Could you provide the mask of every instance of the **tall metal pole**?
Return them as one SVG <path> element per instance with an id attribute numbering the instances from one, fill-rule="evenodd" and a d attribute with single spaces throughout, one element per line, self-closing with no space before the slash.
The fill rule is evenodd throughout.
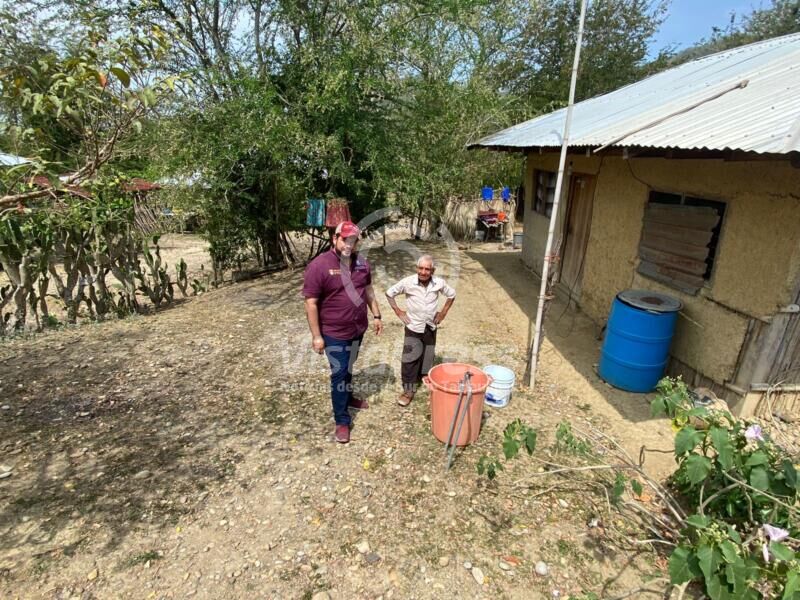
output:
<path id="1" fill-rule="evenodd" d="M 582 0 L 581 5 L 578 31 L 573 64 L 566 117 L 564 125 L 554 201 L 550 218 L 543 265 L 539 299 L 535 324 L 533 344 L 531 349 L 529 387 L 533 388 L 535 384 L 542 333 L 542 324 L 547 292 L 547 284 L 551 263 L 553 259 L 551 255 L 561 196 L 562 192 L 566 159 L 568 148 L 579 62 L 588 0 Z"/>

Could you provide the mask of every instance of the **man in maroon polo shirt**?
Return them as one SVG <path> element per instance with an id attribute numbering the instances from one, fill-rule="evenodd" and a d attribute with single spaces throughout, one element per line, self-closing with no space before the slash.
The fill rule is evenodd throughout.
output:
<path id="1" fill-rule="evenodd" d="M 311 261 L 305 270 L 303 291 L 306 313 L 312 337 L 312 348 L 318 353 L 326 353 L 331 369 L 331 395 L 335 424 L 335 440 L 340 443 L 349 443 L 351 418 L 347 407 L 368 408 L 366 401 L 355 399 L 352 394 L 352 372 L 364 334 L 368 328 L 367 306 L 373 314 L 375 334 L 380 334 L 383 328 L 379 306 L 372 285 L 370 264 L 356 252 L 360 229 L 350 221 L 344 221 L 335 229 L 332 249 Z"/>

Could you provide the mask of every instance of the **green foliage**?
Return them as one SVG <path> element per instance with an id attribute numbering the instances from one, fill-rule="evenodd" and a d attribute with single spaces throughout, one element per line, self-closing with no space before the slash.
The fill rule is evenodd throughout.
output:
<path id="1" fill-rule="evenodd" d="M 42 174 L 54 188 L 64 187 L 57 177 L 68 172 L 68 183 L 86 183 L 106 163 L 116 155 L 118 146 L 142 128 L 142 120 L 163 96 L 173 93 L 176 77 L 157 77 L 151 70 L 154 63 L 161 60 L 169 44 L 163 31 L 132 26 L 126 31 L 110 32 L 102 13 L 78 6 L 64 12 L 76 20 L 62 40 L 50 39 L 35 30 L 38 22 L 22 4 L 9 11 L 0 5 L 0 69 L 0 139 L 5 149 L 30 158 L 30 164 L 16 169 L 0 169 L 0 206 L 17 204 L 17 196 L 46 186 L 41 182 L 32 190 L 28 186 L 31 174 Z"/>
<path id="2" fill-rule="evenodd" d="M 680 52 L 665 63 L 672 66 L 707 55 L 755 42 L 793 33 L 800 32 L 800 2 L 796 0 L 770 0 L 769 4 L 762 3 L 748 14 L 738 16 L 735 12 L 731 12 L 730 21 L 726 26 L 713 28 L 710 37 Z"/>
<path id="3" fill-rule="evenodd" d="M 520 450 L 525 450 L 528 455 L 532 455 L 536 448 L 537 438 L 537 431 L 528 426 L 519 419 L 515 419 L 506 426 L 503 433 L 502 449 L 506 461 L 514 459 L 519 454 Z M 488 455 L 484 455 L 480 459 L 477 465 L 477 470 L 480 475 L 486 474 L 490 480 L 494 479 L 500 470 L 504 470 L 504 466 L 499 459 Z"/>
<path id="4" fill-rule="evenodd" d="M 503 449 L 504 455 L 507 460 L 516 457 L 520 449 L 524 449 L 531 456 L 536 449 L 537 432 L 525 424 L 520 419 L 516 419 L 508 424 L 504 430 Z"/>
<path id="5" fill-rule="evenodd" d="M 799 484 L 797 470 L 789 456 L 754 423 L 738 420 L 728 412 L 694 405 L 686 385 L 680 380 L 666 378 L 659 383 L 657 396 L 652 405 L 654 414 L 665 414 L 670 417 L 676 434 L 674 451 L 677 467 L 669 481 L 676 498 L 668 498 L 671 492 L 648 480 L 648 484 L 666 504 L 659 509 L 655 523 L 661 526 L 677 517 L 677 528 L 668 527 L 663 539 L 676 543 L 669 557 L 668 568 L 671 583 L 677 585 L 697 581 L 711 600 L 776 598 L 800 600 L 800 557 L 797 553 L 800 530 L 797 525 Z M 628 475 L 637 468 L 632 464 L 611 465 L 589 439 L 575 432 L 568 421 L 557 425 L 555 450 L 582 458 L 592 464 L 592 482 L 605 486 L 611 504 L 623 513 L 632 503 L 625 496 L 629 493 L 643 500 L 644 486 L 638 478 Z M 527 447 L 525 441 L 533 431 L 517 419 L 505 428 L 502 445 L 505 462 L 515 457 L 524 446 L 531 454 L 535 448 L 535 435 Z M 478 472 L 494 479 L 503 468 L 501 459 L 483 455 L 478 465 Z M 562 474 L 571 468 L 558 466 L 555 471 Z M 686 510 L 688 516 L 682 518 L 680 510 Z M 642 514 L 640 504 L 634 514 Z"/>
<path id="6" fill-rule="evenodd" d="M 187 289 L 189 284 L 188 279 L 187 265 L 184 259 L 181 259 L 176 266 L 176 284 L 179 288 L 184 298 L 187 294 Z"/>
<path id="7" fill-rule="evenodd" d="M 198 295 L 206 291 L 206 285 L 197 279 L 192 279 L 191 286 L 195 295 Z"/>
<path id="8" fill-rule="evenodd" d="M 780 504 L 793 505 L 798 494 L 797 475 L 795 467 L 783 449 L 778 446 L 754 424 L 733 418 L 730 413 L 692 404 L 685 384 L 679 380 L 664 379 L 658 386 L 659 395 L 653 402 L 654 413 L 668 414 L 676 430 L 675 453 L 678 468 L 671 478 L 676 489 L 695 506 L 705 504 L 705 514 L 716 514 L 732 524 L 742 526 L 753 521 L 768 522 L 781 527 L 789 526 L 790 511 Z M 746 486 L 769 493 L 763 496 Z M 722 494 L 723 488 L 732 488 Z"/>
<path id="9" fill-rule="evenodd" d="M 563 421 L 558 424 L 556 431 L 556 448 L 560 451 L 585 456 L 592 454 L 592 448 L 590 444 L 584 440 L 576 438 L 572 430 L 571 424 L 567 421 Z"/>
<path id="10" fill-rule="evenodd" d="M 59 322 L 48 313 L 47 297 L 52 296 L 49 284 L 54 283 L 57 298 L 62 302 L 68 323 L 76 323 L 81 305 L 85 306 L 91 318 L 103 318 L 108 315 L 124 316 L 141 309 L 136 291 L 144 293 L 156 307 L 173 299 L 172 283 L 161 260 L 157 237 L 150 240 L 143 239 L 134 226 L 134 203 L 131 194 L 125 191 L 125 179 L 117 176 L 97 177 L 81 191 L 81 196 L 68 195 L 54 208 L 46 210 L 7 211 L 0 213 L 0 263 L 11 281 L 15 303 L 15 328 L 24 328 L 29 312 L 36 320 L 37 328 L 52 326 Z M 10 316 L 0 316 L 3 322 L 2 333 Z M 139 255 L 144 257 L 145 268 L 140 264 Z M 108 285 L 112 277 L 117 284 Z M 2 303 L 8 297 L 4 292 Z"/>
<path id="11" fill-rule="evenodd" d="M 483 455 L 479 460 L 477 467 L 477 471 L 479 475 L 485 474 L 491 480 L 495 479 L 499 471 L 504 470 L 503 464 L 497 459 L 487 455 Z"/>
<path id="12" fill-rule="evenodd" d="M 536 450 L 537 432 L 517 418 L 507 425 L 504 431 L 502 446 L 504 460 L 508 461 L 517 457 L 523 447 L 530 456 Z M 596 463 L 600 462 L 600 457 L 595 453 L 591 443 L 587 440 L 575 435 L 569 422 L 563 421 L 557 425 L 555 451 L 571 454 Z M 638 479 L 630 477 L 623 472 L 610 470 L 605 473 L 599 472 L 598 481 L 608 490 L 608 497 L 612 504 L 617 505 L 622 501 L 624 495 L 631 492 L 637 496 L 641 496 L 643 492 L 642 484 Z M 485 474 L 493 480 L 504 467 L 499 458 L 484 454 L 479 461 L 477 468 L 479 474 Z"/>
<path id="13" fill-rule="evenodd" d="M 770 440 L 756 424 L 736 419 L 727 412 L 693 405 L 687 387 L 681 380 L 665 379 L 658 386 L 658 396 L 653 402 L 653 414 L 665 414 L 671 418 L 676 433 L 674 449 L 678 468 L 670 479 L 674 488 L 695 511 L 686 521 L 683 540 L 670 556 L 669 565 L 671 582 L 703 581 L 707 594 L 714 600 L 722 598 L 760 598 L 753 585 L 780 597 L 792 598 L 800 562 L 793 548 L 769 536 L 778 527 L 791 538 L 797 538 L 796 508 L 799 492 L 796 468 L 783 449 Z"/>
<path id="14" fill-rule="evenodd" d="M 528 2 L 518 15 L 519 38 L 515 50 L 508 53 L 497 67 L 503 83 L 525 98 L 536 111 L 551 110 L 564 105 L 567 97 L 574 49 L 579 20 L 580 2 L 573 0 L 551 0 L 532 5 Z M 649 2 L 640 0 L 597 0 L 589 3 L 587 14 L 576 98 L 580 100 L 611 91 L 646 76 L 652 68 L 648 60 L 648 45 L 665 16 L 668 2 L 662 1 Z"/>
<path id="15" fill-rule="evenodd" d="M 200 230 L 210 243 L 216 274 L 252 260 L 264 266 L 297 260 L 282 233 L 302 226 L 305 199 L 345 197 L 355 220 L 390 204 L 436 225 L 449 198 L 474 196 L 483 184 L 518 186 L 521 176 L 519 157 L 465 149 L 483 136 L 565 102 L 577 13 L 575 0 L 532 3 L 528 0 L 456 0 L 432 4 L 310 1 L 184 3 L 179 0 L 131 3 L 112 0 L 55 2 L 45 16 L 33 0 L 18 0 L 0 21 L 6 44 L 0 51 L 0 64 L 21 75 L 22 93 L 15 92 L 16 75 L 0 114 L 17 128 L 0 135 L 20 154 L 40 156 L 35 169 L 51 175 L 83 166 L 88 155 L 117 134 L 126 146 L 126 166 L 159 175 L 197 176 L 198 184 L 172 193 L 171 204 L 199 214 Z M 638 79 L 647 43 L 661 18 L 662 6 L 638 0 L 600 0 L 591 3 L 580 94 L 589 96 Z M 159 118 L 153 122 L 141 113 L 163 98 Z M 5 187 L 15 191 L 28 176 L 20 171 Z M 67 73 L 64 89 L 54 87 L 53 72 Z"/>

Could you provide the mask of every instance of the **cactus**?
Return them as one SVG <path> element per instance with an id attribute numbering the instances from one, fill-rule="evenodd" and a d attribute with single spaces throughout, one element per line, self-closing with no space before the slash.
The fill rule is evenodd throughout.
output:
<path id="1" fill-rule="evenodd" d="M 188 269 L 185 260 L 181 258 L 180 262 L 176 266 L 176 283 L 178 287 L 181 292 L 183 297 L 187 297 L 188 279 Z"/>
<path id="2" fill-rule="evenodd" d="M 74 201 L 68 199 L 58 207 L 22 212 L 6 212 L 0 215 L 0 264 L 12 283 L 0 288 L 0 335 L 4 335 L 10 327 L 20 330 L 26 327 L 26 320 L 35 320 L 38 330 L 59 321 L 51 317 L 47 302 L 50 297 L 58 297 L 66 312 L 66 322 L 73 324 L 85 313 L 92 319 L 101 319 L 113 314 L 121 318 L 141 309 L 137 292 L 143 292 L 155 307 L 174 301 L 174 284 L 161 257 L 158 235 L 143 239 L 133 226 L 134 215 L 130 201 L 122 195 L 109 194 L 101 190 L 96 197 Z M 182 259 L 176 267 L 176 281 L 183 296 L 187 296 L 189 284 L 187 264 Z M 195 295 L 205 288 L 192 282 Z M 116 280 L 116 285 L 106 281 L 109 275 Z M 56 293 L 51 292 L 51 281 Z"/>
<path id="3" fill-rule="evenodd" d="M 197 279 L 192 279 L 191 286 L 195 295 L 198 295 L 206 291 L 206 285 Z"/>
<path id="4" fill-rule="evenodd" d="M 10 285 L 5 285 L 0 288 L 0 336 L 5 335 L 6 326 L 12 314 L 4 312 L 6 307 L 10 302 L 12 298 L 12 293 L 13 287 Z"/>

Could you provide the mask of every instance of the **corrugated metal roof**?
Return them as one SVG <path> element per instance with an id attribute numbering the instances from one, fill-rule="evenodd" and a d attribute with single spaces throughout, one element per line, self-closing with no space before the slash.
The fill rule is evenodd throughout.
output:
<path id="1" fill-rule="evenodd" d="M 15 166 L 29 163 L 30 161 L 24 158 L 0 152 L 0 166 Z"/>
<path id="2" fill-rule="evenodd" d="M 686 149 L 729 150 L 782 154 L 800 151 L 800 34 L 793 34 L 744 46 L 698 59 L 659 73 L 610 93 L 577 103 L 574 108 L 570 145 L 596 147 L 610 144 L 620 146 Z M 506 148 L 560 147 L 566 109 L 562 109 L 519 124 L 484 138 L 469 147 Z"/>

